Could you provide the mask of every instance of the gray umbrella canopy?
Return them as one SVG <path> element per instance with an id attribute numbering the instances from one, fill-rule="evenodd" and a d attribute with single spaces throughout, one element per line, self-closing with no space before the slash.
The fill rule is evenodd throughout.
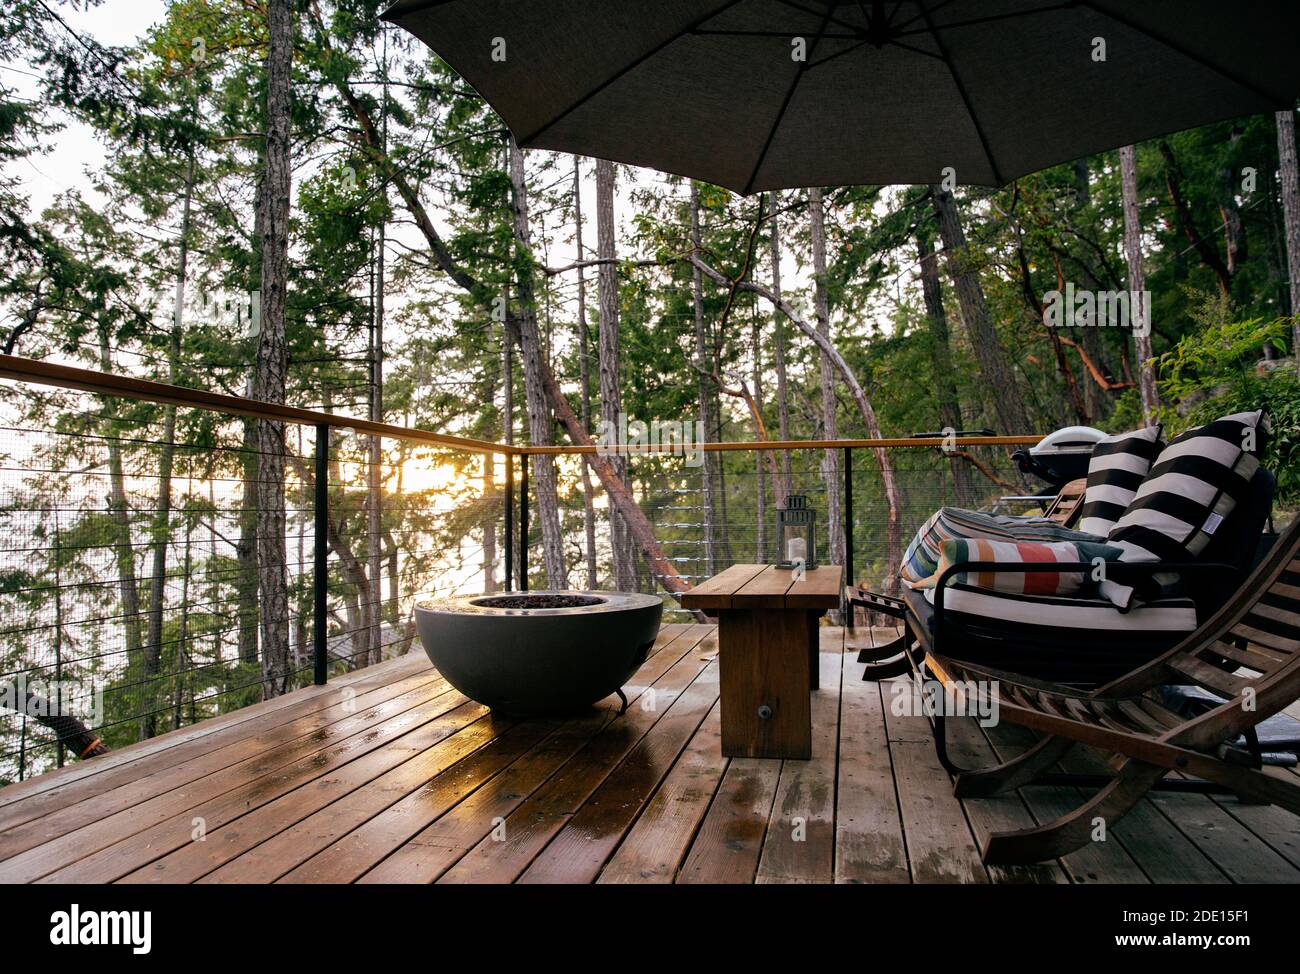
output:
<path id="1" fill-rule="evenodd" d="M 705 180 L 744 193 L 787 187 L 936 182 L 950 166 L 960 184 L 996 185 L 1061 162 L 1209 122 L 1293 106 L 1300 84 L 1300 4 L 1294 0 L 1073 0 L 538 0 L 399 0 L 383 16 L 422 39 L 494 107 L 523 145 L 612 159 Z"/>

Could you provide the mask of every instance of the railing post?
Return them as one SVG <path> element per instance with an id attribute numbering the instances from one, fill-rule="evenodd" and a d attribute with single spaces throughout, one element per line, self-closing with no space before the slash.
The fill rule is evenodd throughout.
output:
<path id="1" fill-rule="evenodd" d="M 521 454 L 520 506 L 519 525 L 519 592 L 528 592 L 528 534 L 529 502 L 528 498 L 529 486 L 529 469 L 530 455 L 526 452 Z"/>
<path id="2" fill-rule="evenodd" d="M 313 608 L 314 670 L 314 684 L 326 685 L 328 670 L 327 619 L 328 567 L 328 525 L 329 425 L 319 423 L 316 427 L 315 448 Z"/>
<path id="3" fill-rule="evenodd" d="M 508 452 L 505 457 L 504 539 L 504 561 L 505 565 L 504 586 L 506 592 L 513 591 L 514 583 L 514 456 Z"/>
<path id="4" fill-rule="evenodd" d="M 844 544 L 843 561 L 846 586 L 854 584 L 853 535 L 853 520 L 852 447 L 845 447 L 843 451 L 843 492 Z M 853 607 L 841 592 L 843 609 L 841 616 L 849 630 L 853 629 Z"/>

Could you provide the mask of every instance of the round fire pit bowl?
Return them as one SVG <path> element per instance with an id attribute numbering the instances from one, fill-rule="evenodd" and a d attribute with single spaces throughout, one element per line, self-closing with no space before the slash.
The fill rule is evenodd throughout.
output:
<path id="1" fill-rule="evenodd" d="M 462 694 L 499 712 L 523 716 L 555 716 L 578 713 L 618 690 L 644 661 L 657 635 L 662 612 L 662 599 L 648 594 L 611 592 L 543 591 L 431 599 L 416 604 L 415 617 L 422 644 L 434 667 Z"/>

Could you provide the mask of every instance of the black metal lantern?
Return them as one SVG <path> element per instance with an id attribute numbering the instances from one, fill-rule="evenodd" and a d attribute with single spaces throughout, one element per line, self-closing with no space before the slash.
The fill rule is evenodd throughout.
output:
<path id="1" fill-rule="evenodd" d="M 779 560 L 777 567 L 791 569 L 801 566 L 806 569 L 816 568 L 816 553 L 815 512 L 808 504 L 806 495 L 787 495 L 784 507 L 778 509 L 776 537 Z"/>

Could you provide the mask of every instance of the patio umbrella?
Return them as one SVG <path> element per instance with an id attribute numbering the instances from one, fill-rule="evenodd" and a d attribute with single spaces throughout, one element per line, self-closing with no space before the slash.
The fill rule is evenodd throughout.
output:
<path id="1" fill-rule="evenodd" d="M 522 145 L 601 157 L 706 180 L 742 193 L 802 186 L 936 182 L 951 168 L 958 183 L 994 186 L 1054 164 L 1208 122 L 1292 106 L 1300 86 L 1300 5 L 1291 0 L 1225 3 L 1221 0 L 848 0 L 399 0 L 383 14 L 428 44 L 497 110 Z"/>

